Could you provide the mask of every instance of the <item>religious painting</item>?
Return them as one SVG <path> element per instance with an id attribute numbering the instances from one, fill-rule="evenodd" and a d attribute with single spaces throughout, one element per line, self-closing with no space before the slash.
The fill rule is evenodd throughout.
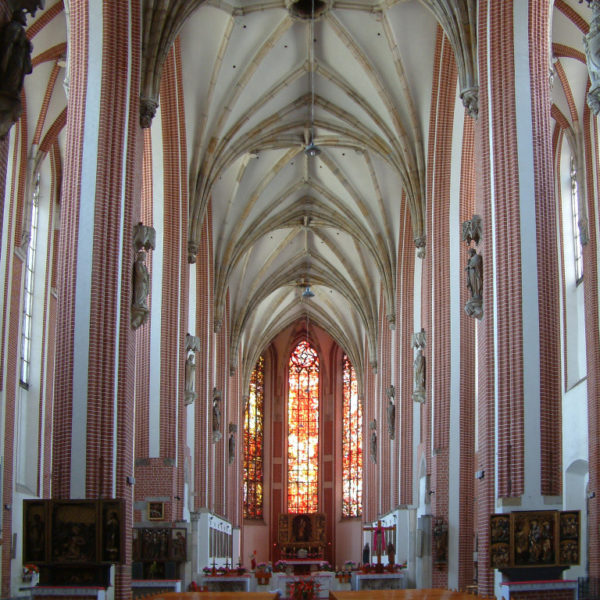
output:
<path id="1" fill-rule="evenodd" d="M 52 504 L 51 531 L 51 561 L 58 563 L 87 563 L 98 562 L 97 541 L 98 504 L 96 500 L 65 501 L 53 500 Z"/>
<path id="2" fill-rule="evenodd" d="M 102 507 L 101 532 L 101 561 L 109 563 L 122 563 L 124 558 L 123 545 L 123 503 L 118 500 L 113 501 L 102 501 Z"/>
<path id="3" fill-rule="evenodd" d="M 148 502 L 148 519 L 152 521 L 160 521 L 164 520 L 164 502 Z"/>
<path id="4" fill-rule="evenodd" d="M 490 516 L 490 562 L 492 568 L 504 568 L 510 566 L 510 515 L 506 514 L 495 514 Z"/>
<path id="5" fill-rule="evenodd" d="M 304 514 L 294 516 L 292 523 L 292 542 L 308 542 L 312 537 L 312 525 L 310 517 Z"/>
<path id="6" fill-rule="evenodd" d="M 515 566 L 548 566 L 555 565 L 557 561 L 556 550 L 557 530 L 556 532 L 557 515 L 556 511 L 543 511 L 537 512 L 511 512 L 513 520 L 514 542 L 513 548 L 514 552 L 513 562 Z"/>
<path id="7" fill-rule="evenodd" d="M 168 552 L 170 532 L 170 528 L 142 528 L 140 531 L 141 557 L 143 561 L 167 561 L 169 556 Z"/>
<path id="8" fill-rule="evenodd" d="M 45 501 L 37 501 L 25 500 L 23 504 L 23 530 L 24 534 L 23 545 L 23 564 L 29 563 L 38 564 L 47 562 L 49 553 L 47 548 L 49 520 L 48 515 L 48 503 Z"/>
<path id="9" fill-rule="evenodd" d="M 559 564 L 566 565 L 579 564 L 580 560 L 579 539 L 580 541 L 580 515 L 579 511 L 564 511 L 560 513 L 560 519 L 559 534 L 560 538 L 559 545 Z"/>
<path id="10" fill-rule="evenodd" d="M 187 555 L 187 530 L 184 528 L 171 528 L 170 548 L 170 552 L 169 552 L 171 560 L 178 562 L 185 562 Z"/>

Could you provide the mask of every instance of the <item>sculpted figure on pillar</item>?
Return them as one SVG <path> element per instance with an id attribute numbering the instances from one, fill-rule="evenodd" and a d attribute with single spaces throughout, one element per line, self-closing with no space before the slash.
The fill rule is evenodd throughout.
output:
<path id="1" fill-rule="evenodd" d="M 584 44 L 588 69 L 591 85 L 588 93 L 587 102 L 592 112 L 597 116 L 600 112 L 600 6 L 598 2 L 591 2 L 592 14 L 589 31 L 584 38 Z"/>
<path id="2" fill-rule="evenodd" d="M 147 304 L 147 299 L 150 289 L 150 276 L 147 268 L 145 264 L 146 254 L 143 249 L 147 251 L 155 248 L 155 230 L 151 227 L 139 223 L 134 227 L 133 234 L 133 244 L 136 254 L 133 270 L 133 295 L 131 313 L 131 324 L 133 329 L 137 329 L 146 322 L 149 314 L 149 310 Z"/>
<path id="3" fill-rule="evenodd" d="M 471 295 L 465 306 L 465 312 L 470 316 L 480 319 L 483 317 L 483 260 L 480 254 L 478 254 L 475 247 L 470 247 L 469 250 L 469 259 L 465 269 L 466 273 L 466 283 Z M 480 215 L 473 215 L 472 220 L 463 222 L 462 227 L 462 240 L 469 246 L 473 243 L 477 246 L 481 240 L 482 234 L 482 221 Z"/>
<path id="4" fill-rule="evenodd" d="M 412 345 L 417 351 L 414 361 L 414 381 L 413 400 L 420 403 L 424 403 L 426 399 L 426 365 L 425 358 L 423 354 L 423 350 L 426 345 L 426 334 L 423 328 L 420 332 L 416 332 L 413 336 Z"/>
<path id="5" fill-rule="evenodd" d="M 12 126 L 21 117 L 22 109 L 20 97 L 25 75 L 32 72 L 31 54 L 32 46 L 25 33 L 26 13 L 34 16 L 38 9 L 43 9 L 44 5 L 43 0 L 9 0 L 8 5 L 12 12 L 12 19 L 0 29 L 0 139 L 4 139 Z"/>
<path id="6" fill-rule="evenodd" d="M 185 404 L 187 405 L 193 403 L 197 396 L 195 390 L 195 367 L 196 367 L 193 353 L 190 353 L 187 358 L 185 366 Z"/>
<path id="7" fill-rule="evenodd" d="M 133 295 L 131 323 L 133 328 L 137 329 L 146 322 L 149 312 L 146 301 L 149 292 L 150 278 L 148 270 L 145 264 L 146 253 L 143 251 L 139 251 L 136 256 L 133 271 Z"/>
<path id="8" fill-rule="evenodd" d="M 370 444 L 370 458 L 373 463 L 377 463 L 377 430 L 376 432 L 377 423 L 375 419 L 369 423 L 369 428 L 371 429 Z"/>
<path id="9" fill-rule="evenodd" d="M 480 319 L 483 317 L 483 301 L 482 297 L 483 279 L 483 263 L 481 255 L 478 254 L 475 248 L 470 248 L 469 252 L 470 256 L 467 265 L 465 269 L 467 274 L 466 279 L 466 285 L 472 295 L 465 306 L 465 312 L 470 316 Z"/>
<path id="10" fill-rule="evenodd" d="M 235 436 L 237 432 L 237 425 L 234 423 L 229 423 L 228 429 L 229 433 L 228 446 L 228 463 L 231 464 L 235 461 L 236 444 L 236 440 Z"/>
<path id="11" fill-rule="evenodd" d="M 212 426 L 213 438 L 213 443 L 216 443 L 222 439 L 221 426 L 221 410 L 220 406 L 221 396 L 221 392 L 217 388 L 213 388 Z"/>
<path id="12" fill-rule="evenodd" d="M 388 398 L 388 405 L 386 409 L 388 429 L 389 436 L 390 440 L 395 440 L 395 405 L 394 403 L 395 389 L 393 385 L 391 385 L 386 389 L 386 394 Z"/>

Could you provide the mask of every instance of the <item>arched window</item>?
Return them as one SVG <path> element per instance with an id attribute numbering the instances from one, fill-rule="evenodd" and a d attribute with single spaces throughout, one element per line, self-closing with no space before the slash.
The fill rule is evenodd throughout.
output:
<path id="1" fill-rule="evenodd" d="M 319 360 L 316 352 L 306 340 L 297 345 L 291 354 L 289 362 L 288 432 L 288 513 L 309 513 L 318 511 L 318 474 L 319 400 Z"/>
<path id="2" fill-rule="evenodd" d="M 20 382 L 23 387 L 28 388 L 30 381 L 31 352 L 32 332 L 33 301 L 34 299 L 34 280 L 38 225 L 40 182 L 40 177 L 38 173 L 36 180 L 29 217 L 27 253 L 25 263 L 25 276 L 23 298 L 21 341 Z"/>
<path id="3" fill-rule="evenodd" d="M 244 463 L 243 494 L 244 518 L 251 519 L 261 519 L 263 515 L 263 439 L 264 399 L 264 358 L 260 356 L 251 375 L 248 398 L 244 410 Z"/>
<path id="4" fill-rule="evenodd" d="M 342 517 L 356 517 L 362 515 L 362 408 L 358 396 L 358 389 L 355 371 L 347 356 L 343 355 L 343 390 L 342 425 Z"/>

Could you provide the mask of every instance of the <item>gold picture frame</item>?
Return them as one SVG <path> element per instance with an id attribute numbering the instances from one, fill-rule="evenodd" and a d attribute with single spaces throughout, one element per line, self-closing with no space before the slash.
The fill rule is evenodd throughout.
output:
<path id="1" fill-rule="evenodd" d="M 163 521 L 165 513 L 165 502 L 157 502 L 149 501 L 148 504 L 148 520 L 153 521 Z"/>

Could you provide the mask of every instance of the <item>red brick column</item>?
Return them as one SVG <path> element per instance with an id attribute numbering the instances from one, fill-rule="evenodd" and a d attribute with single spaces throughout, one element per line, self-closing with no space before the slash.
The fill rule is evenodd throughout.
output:
<path id="1" fill-rule="evenodd" d="M 428 189 L 427 216 L 428 259 L 431 266 L 432 277 L 427 281 L 433 301 L 431 326 L 427 330 L 427 346 L 430 350 L 431 361 L 428 373 L 431 389 L 430 424 L 433 441 L 433 455 L 431 459 L 431 481 L 433 522 L 441 518 L 448 526 L 449 520 L 448 500 L 449 480 L 450 371 L 450 254 L 442 249 L 448 247 L 449 233 L 449 215 L 453 122 L 456 94 L 457 72 L 453 53 L 446 37 L 438 30 L 438 41 L 436 45 L 434 76 L 437 82 L 434 86 L 429 139 L 431 161 L 427 168 L 433 175 Z M 436 555 L 433 555 L 432 586 L 444 588 L 448 586 L 448 566 L 436 565 Z"/>
<path id="2" fill-rule="evenodd" d="M 67 146 L 63 192 L 59 268 L 60 272 L 56 354 L 53 486 L 54 497 L 119 497 L 125 499 L 125 527 L 132 523 L 132 492 L 126 478 L 133 473 L 134 333 L 130 324 L 133 261 L 132 228 L 139 218 L 139 210 L 142 137 L 139 125 L 139 78 L 141 59 L 140 3 L 116 3 L 105 1 L 102 6 L 76 2 L 71 5 L 70 54 L 70 87 L 66 142 Z M 116 569 L 115 594 L 117 598 L 130 598 L 130 537 L 126 536 L 125 565 Z M 88 64 L 99 70 L 88 75 Z"/>
<path id="3" fill-rule="evenodd" d="M 585 279 L 584 285 L 586 336 L 588 413 L 589 479 L 589 492 L 594 492 L 595 496 L 588 500 L 588 558 L 590 578 L 600 581 L 600 408 L 598 400 L 600 396 L 600 353 L 598 295 L 598 233 L 595 219 L 597 194 L 600 187 L 600 162 L 597 149 L 595 155 L 591 147 L 598 149 L 599 140 L 597 119 L 592 116 L 586 105 L 583 116 L 584 125 L 585 165 L 587 198 L 586 199 L 589 218 L 589 242 L 583 249 Z"/>
<path id="4" fill-rule="evenodd" d="M 415 247 L 408 232 L 411 232 L 410 213 L 404 197 L 401 204 L 400 231 L 404 233 L 399 236 L 397 288 L 397 309 L 400 317 L 396 319 L 397 327 L 397 343 L 396 356 L 397 360 L 396 381 L 396 415 L 398 423 L 396 433 L 399 457 L 399 487 L 397 504 L 410 505 L 415 501 L 413 491 L 414 438 L 413 425 L 414 402 L 412 398 L 414 379 L 413 363 L 414 355 L 411 342 L 414 331 L 414 287 Z"/>
<path id="5" fill-rule="evenodd" d="M 476 412 L 475 401 L 475 322 L 461 309 L 460 330 L 460 447 L 460 492 L 458 546 L 459 555 L 458 566 L 458 589 L 464 589 L 473 583 L 474 573 L 473 561 L 475 518 L 475 481 L 474 477 L 475 467 L 475 416 Z M 461 164 L 460 223 L 470 220 L 475 212 L 475 185 L 474 138 L 475 122 L 470 118 L 465 118 L 463 132 L 463 143 Z M 463 284 L 460 295 L 460 307 L 464 306 L 468 299 L 468 289 Z M 460 264 L 465 265 L 468 259 L 467 246 L 461 243 L 461 255 Z"/>

